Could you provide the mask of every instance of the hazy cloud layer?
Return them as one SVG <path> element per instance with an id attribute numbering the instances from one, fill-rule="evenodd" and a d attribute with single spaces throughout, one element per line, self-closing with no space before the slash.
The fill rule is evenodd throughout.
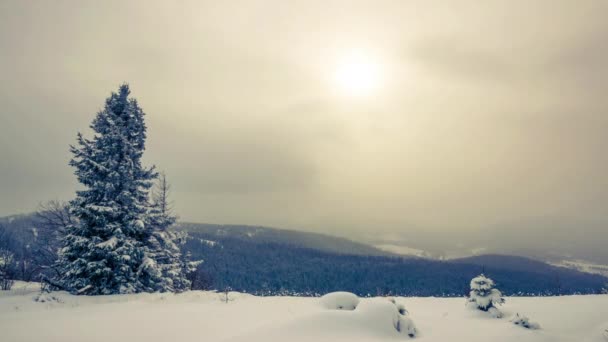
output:
<path id="1" fill-rule="evenodd" d="M 447 4 L 441 1 L 272 1 L 176 1 L 1 1 L 0 14 L 0 215 L 33 210 L 39 201 L 70 198 L 76 186 L 68 161 L 68 145 L 74 142 L 76 131 L 84 131 L 109 93 L 126 80 L 148 116 L 149 138 L 146 160 L 167 171 L 174 186 L 174 199 L 181 218 L 193 221 L 269 225 L 352 234 L 375 232 L 470 232 L 507 224 L 545 231 L 557 217 L 580 223 L 576 231 L 607 239 L 608 167 L 608 43 L 608 1 L 460 1 Z M 339 57 L 353 48 L 368 51 L 380 61 L 384 75 L 383 88 L 373 97 L 355 100 L 337 96 L 330 79 Z"/>

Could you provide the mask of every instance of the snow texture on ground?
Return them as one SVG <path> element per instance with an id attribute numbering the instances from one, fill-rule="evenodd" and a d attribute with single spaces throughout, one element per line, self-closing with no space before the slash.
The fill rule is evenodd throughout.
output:
<path id="1" fill-rule="evenodd" d="M 505 316 L 501 319 L 493 319 L 483 312 L 466 308 L 464 298 L 395 298 L 396 302 L 404 304 L 420 335 L 413 339 L 396 331 L 386 308 L 392 304 L 385 298 L 362 299 L 355 310 L 328 310 L 318 298 L 280 297 L 258 297 L 237 293 L 229 293 L 230 301 L 223 301 L 224 294 L 197 291 L 180 294 L 146 294 L 88 297 L 56 293 L 40 295 L 36 285 L 19 283 L 13 291 L 0 291 L 0 341 L 21 342 L 126 342 L 203 341 L 222 342 L 347 341 L 352 342 L 403 341 L 464 341 L 468 342 L 507 341 L 529 342 L 536 341 L 555 342 L 564 341 L 607 342 L 603 332 L 608 328 L 608 295 L 520 298 L 507 298 L 501 309 Z M 528 317 L 541 325 L 539 330 L 525 329 L 509 321 L 517 313 Z"/>
<path id="2" fill-rule="evenodd" d="M 326 309 L 335 310 L 355 310 L 360 302 L 360 299 L 354 294 L 347 292 L 335 292 L 324 295 L 320 298 L 320 302 Z"/>

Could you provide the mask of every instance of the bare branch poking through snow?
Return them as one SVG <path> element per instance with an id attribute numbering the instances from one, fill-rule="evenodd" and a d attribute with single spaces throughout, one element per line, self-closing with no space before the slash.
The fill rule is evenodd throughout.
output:
<path id="1" fill-rule="evenodd" d="M 516 325 L 529 329 L 535 330 L 540 329 L 540 325 L 536 322 L 534 322 L 530 321 L 528 317 L 524 315 L 520 315 L 518 312 L 510 321 L 511 322 L 515 325 Z"/>

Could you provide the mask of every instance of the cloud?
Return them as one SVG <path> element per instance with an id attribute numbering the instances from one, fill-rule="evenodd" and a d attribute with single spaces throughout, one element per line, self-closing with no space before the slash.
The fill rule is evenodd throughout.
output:
<path id="1" fill-rule="evenodd" d="M 70 197 L 76 186 L 66 151 L 78 131 L 84 132 L 105 98 L 124 80 L 131 83 L 133 93 L 148 115 L 149 138 L 146 161 L 165 170 L 174 186 L 176 206 L 183 220 L 225 223 L 265 224 L 338 233 L 373 230 L 412 235 L 422 231 L 442 232 L 476 230 L 519 217 L 606 218 L 602 204 L 608 201 L 606 138 L 608 101 L 605 96 L 608 68 L 606 2 L 522 1 L 402 2 L 309 1 L 297 3 L 274 1 L 249 2 L 238 6 L 213 2 L 86 2 L 76 6 L 72 1 L 36 4 L 12 1 L 0 3 L 0 104 L 0 158 L 2 165 L 0 215 L 32 210 L 40 200 Z M 381 93 L 363 100 L 337 98 L 329 78 L 341 52 L 369 48 L 383 64 L 387 81 Z"/>

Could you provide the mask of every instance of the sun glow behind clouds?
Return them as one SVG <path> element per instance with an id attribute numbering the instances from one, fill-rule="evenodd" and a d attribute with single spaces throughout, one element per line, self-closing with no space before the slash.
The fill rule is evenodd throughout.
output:
<path id="1" fill-rule="evenodd" d="M 334 82 L 340 93 L 350 96 L 357 97 L 370 95 L 378 90 L 381 82 L 381 69 L 379 63 L 370 56 L 360 52 L 353 52 L 343 57 L 336 65 L 334 73 Z"/>

